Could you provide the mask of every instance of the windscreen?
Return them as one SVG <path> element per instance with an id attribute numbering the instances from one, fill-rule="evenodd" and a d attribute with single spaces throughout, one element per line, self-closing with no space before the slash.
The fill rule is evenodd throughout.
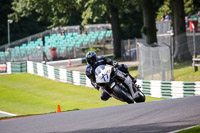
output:
<path id="1" fill-rule="evenodd" d="M 102 65 L 98 66 L 95 70 L 95 75 L 99 75 L 101 72 L 102 71 L 105 69 L 105 65 Z"/>

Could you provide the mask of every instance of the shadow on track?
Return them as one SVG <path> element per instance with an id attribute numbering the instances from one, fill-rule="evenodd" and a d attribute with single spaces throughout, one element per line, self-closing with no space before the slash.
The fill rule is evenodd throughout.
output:
<path id="1" fill-rule="evenodd" d="M 138 125 L 130 126 L 114 127 L 109 128 L 95 129 L 88 129 L 75 131 L 63 132 L 47 132 L 50 133 L 135 133 L 133 132 L 138 133 L 162 133 L 174 131 L 180 129 L 181 129 L 185 128 L 190 127 L 195 125 L 187 124 L 189 122 L 186 120 L 188 122 L 179 121 L 168 123 L 163 123 L 157 124 L 159 123 L 151 124 Z M 181 125 L 177 125 L 177 123 L 181 123 Z M 162 125 L 166 125 L 167 126 L 162 126 Z"/>

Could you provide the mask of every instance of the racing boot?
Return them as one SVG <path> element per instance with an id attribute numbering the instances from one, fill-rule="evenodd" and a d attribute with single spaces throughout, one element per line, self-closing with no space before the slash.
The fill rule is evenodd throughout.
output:
<path id="1" fill-rule="evenodd" d="M 128 69 L 127 65 L 123 64 L 120 64 L 122 65 L 118 65 L 120 66 L 118 67 L 120 71 L 121 71 L 125 74 L 126 78 L 128 76 L 130 76 L 130 77 L 135 85 L 136 81 L 136 79 L 131 76 L 129 72 Z"/>
<path id="2" fill-rule="evenodd" d="M 111 96 L 106 92 L 102 89 L 101 90 L 101 100 L 103 101 L 107 101 Z"/>
<path id="3" fill-rule="evenodd" d="M 135 84 L 137 81 L 136 79 L 129 74 L 130 78 L 131 78 L 133 83 Z"/>

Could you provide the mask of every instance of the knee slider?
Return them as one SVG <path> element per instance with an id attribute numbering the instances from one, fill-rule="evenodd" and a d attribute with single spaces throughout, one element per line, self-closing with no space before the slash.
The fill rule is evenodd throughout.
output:
<path id="1" fill-rule="evenodd" d="M 110 98 L 108 97 L 107 97 L 101 96 L 101 100 L 104 101 L 106 101 Z"/>

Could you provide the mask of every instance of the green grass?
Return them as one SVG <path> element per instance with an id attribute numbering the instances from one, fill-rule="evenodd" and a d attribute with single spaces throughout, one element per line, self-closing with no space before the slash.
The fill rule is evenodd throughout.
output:
<path id="1" fill-rule="evenodd" d="M 197 126 L 193 128 L 186 130 L 184 130 L 177 133 L 200 133 L 200 125 L 198 126 Z"/>
<path id="2" fill-rule="evenodd" d="M 192 62 L 185 62 L 183 63 L 175 63 L 174 66 L 174 80 L 177 81 L 200 81 L 200 70 L 200 66 L 199 69 L 198 67 L 199 71 L 195 72 L 194 71 L 192 66 Z"/>
<path id="3" fill-rule="evenodd" d="M 192 62 L 185 62 L 183 63 L 174 63 L 174 81 L 200 81 L 200 67 L 199 68 L 198 67 L 199 71 L 195 72 L 193 71 Z M 132 76 L 137 78 L 138 70 L 137 71 L 138 67 L 132 67 L 130 68 L 129 69 L 130 73 Z"/>
<path id="4" fill-rule="evenodd" d="M 67 84 L 40 77 L 39 76 L 23 73 L 24 74 L 1 75 L 0 78 L 0 110 L 20 115 L 39 114 L 54 112 L 56 112 L 58 103 L 61 105 L 61 110 L 64 111 L 75 110 L 95 108 L 111 106 L 126 104 L 126 103 L 121 102 L 112 98 L 105 102 L 100 100 L 100 91 L 95 90 L 95 89 Z M 147 97 L 146 101 L 159 100 L 159 98 L 153 98 Z"/>
<path id="5" fill-rule="evenodd" d="M 130 74 L 135 78 L 137 78 L 138 72 L 138 67 L 130 67 L 129 70 Z"/>

